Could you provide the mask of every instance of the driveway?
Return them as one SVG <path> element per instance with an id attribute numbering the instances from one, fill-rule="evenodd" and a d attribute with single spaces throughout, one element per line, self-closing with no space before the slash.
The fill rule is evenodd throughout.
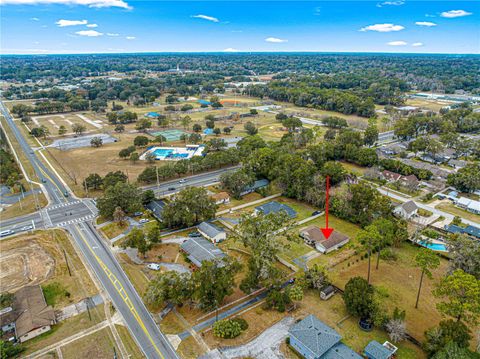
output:
<path id="1" fill-rule="evenodd" d="M 264 331 L 257 337 L 251 341 L 243 345 L 239 346 L 220 348 L 214 353 L 207 353 L 203 358 L 225 358 L 229 359 L 250 357 L 255 358 L 263 358 L 267 359 L 284 358 L 279 349 L 280 345 L 288 335 L 288 330 L 295 322 L 293 317 L 285 317 L 280 321 Z"/>

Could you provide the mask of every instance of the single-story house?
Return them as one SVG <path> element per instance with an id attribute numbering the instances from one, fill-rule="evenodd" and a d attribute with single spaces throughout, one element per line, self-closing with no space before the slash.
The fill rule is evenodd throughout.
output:
<path id="1" fill-rule="evenodd" d="M 454 234 L 465 234 L 469 235 L 478 239 L 480 239 L 480 228 L 470 225 L 469 225 L 464 228 L 456 225 L 450 224 L 451 225 L 447 225 L 443 228 L 448 232 Z"/>
<path id="2" fill-rule="evenodd" d="M 468 198 L 464 197 L 459 197 L 455 202 L 455 204 L 459 207 L 476 214 L 480 214 L 480 201 L 472 200 Z"/>
<path id="3" fill-rule="evenodd" d="M 327 300 L 332 297 L 335 293 L 335 289 L 332 285 L 328 285 L 321 289 L 320 294 L 321 299 L 323 300 Z"/>
<path id="4" fill-rule="evenodd" d="M 148 203 L 145 207 L 151 211 L 154 217 L 160 221 L 162 221 L 162 213 L 165 206 L 165 202 L 161 200 L 157 200 L 157 199 Z"/>
<path id="5" fill-rule="evenodd" d="M 382 177 L 389 182 L 394 182 L 398 181 L 401 177 L 401 175 L 391 171 L 385 170 L 383 171 L 382 172 Z"/>
<path id="6" fill-rule="evenodd" d="M 365 348 L 363 355 L 369 359 L 389 359 L 393 357 L 397 351 L 397 347 L 387 341 L 383 345 L 376 341 L 372 339 Z"/>
<path id="7" fill-rule="evenodd" d="M 22 288 L 15 293 L 12 307 L 7 310 L 3 310 L 0 314 L 0 320 L 2 329 L 10 330 L 14 329 L 16 338 L 22 343 L 26 341 L 51 330 L 51 326 L 56 323 L 56 319 L 54 311 L 52 307 L 47 304 L 42 289 L 40 285 L 28 286 Z"/>
<path id="8" fill-rule="evenodd" d="M 241 191 L 241 196 L 254 192 L 259 189 L 262 188 L 264 188 L 268 186 L 269 182 L 267 179 L 259 179 L 261 180 L 257 180 L 252 184 L 254 185 L 248 186 L 242 193 Z"/>
<path id="9" fill-rule="evenodd" d="M 217 205 L 222 204 L 226 204 L 230 202 L 230 197 L 228 193 L 226 192 L 218 192 L 220 193 L 216 193 L 210 196 L 215 202 Z"/>
<path id="10" fill-rule="evenodd" d="M 363 358 L 350 348 L 341 342 L 342 337 L 333 329 L 322 322 L 313 315 L 310 315 L 305 318 L 291 327 L 289 330 L 289 338 L 290 344 L 295 350 L 299 354 L 305 358 L 312 359 L 320 359 L 343 358 L 359 359 Z"/>
<path id="11" fill-rule="evenodd" d="M 459 169 L 466 167 L 468 164 L 469 163 L 463 160 L 450 159 L 447 164 L 451 167 L 452 167 L 458 170 Z"/>
<path id="12" fill-rule="evenodd" d="M 188 240 L 181 244 L 181 250 L 187 254 L 187 258 L 197 267 L 201 267 L 203 261 L 219 261 L 227 256 L 224 252 L 209 241 L 201 237 L 195 238 L 189 238 Z"/>
<path id="13" fill-rule="evenodd" d="M 279 213 L 283 211 L 291 218 L 295 218 L 297 216 L 297 212 L 292 208 L 289 206 L 285 204 L 280 203 L 276 201 L 272 201 L 265 204 L 256 207 L 255 210 L 255 214 L 262 213 L 265 215 L 272 213 Z"/>
<path id="14" fill-rule="evenodd" d="M 416 176 L 412 174 L 412 175 L 405 176 L 401 176 L 400 180 L 399 178 L 399 183 L 403 186 L 409 188 L 417 188 L 420 182 Z"/>
<path id="15" fill-rule="evenodd" d="M 412 218 L 412 217 L 417 215 L 419 207 L 418 207 L 414 201 L 408 201 L 399 205 L 394 208 L 394 213 L 399 216 L 407 220 Z"/>
<path id="16" fill-rule="evenodd" d="M 327 240 L 324 235 L 320 228 L 317 226 L 312 225 L 300 230 L 300 235 L 304 240 L 306 244 L 314 246 L 319 252 L 326 254 L 332 251 L 340 248 L 349 242 L 349 237 L 345 235 L 337 230 L 334 230 L 331 234 Z"/>
<path id="17" fill-rule="evenodd" d="M 222 241 L 226 239 L 226 231 L 212 223 L 208 222 L 202 222 L 197 228 L 200 233 L 206 238 L 213 242 L 213 243 L 217 243 Z"/>

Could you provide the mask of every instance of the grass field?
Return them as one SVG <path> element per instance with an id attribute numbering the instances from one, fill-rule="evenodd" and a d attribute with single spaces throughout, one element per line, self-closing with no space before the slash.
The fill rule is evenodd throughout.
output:
<path id="1" fill-rule="evenodd" d="M 433 280 L 425 279 L 423 285 L 418 309 L 414 308 L 420 275 L 420 270 L 414 266 L 415 257 L 420 248 L 405 242 L 400 248 L 394 249 L 398 257 L 396 261 L 381 261 L 377 271 L 374 264 L 376 257 L 372 258 L 371 283 L 385 294 L 384 303 L 389 312 L 396 307 L 406 310 L 406 317 L 407 331 L 418 340 L 423 340 L 423 335 L 425 330 L 437 324 L 442 319 L 435 306 L 438 301 L 432 295 L 433 286 L 446 272 L 448 264 L 447 260 L 441 258 L 441 264 L 439 268 L 433 271 Z M 331 280 L 342 289 L 350 278 L 357 276 L 366 278 L 368 262 L 366 259 L 357 261 L 357 256 L 330 271 Z"/>
<path id="2" fill-rule="evenodd" d="M 112 222 L 102 227 L 100 230 L 105 236 L 106 238 L 111 239 L 112 239 L 119 235 L 128 229 L 128 223 L 126 223 L 122 225 L 120 223 L 116 222 Z"/>
<path id="3" fill-rule="evenodd" d="M 480 223 L 480 215 L 477 215 L 473 213 L 462 209 L 457 207 L 450 203 L 442 203 L 438 205 L 435 208 L 439 209 L 456 216 Z"/>
<path id="4" fill-rule="evenodd" d="M 90 359 L 92 358 L 105 359 L 114 357 L 114 347 L 117 352 L 120 350 L 116 347 L 113 335 L 109 328 L 105 328 L 75 341 L 61 348 L 62 354 L 65 358 L 69 358 Z"/>
<path id="5" fill-rule="evenodd" d="M 67 131 L 65 135 L 73 134 L 72 127 L 74 124 L 83 125 L 86 129 L 84 133 L 97 132 L 104 126 L 104 123 L 94 114 L 90 112 L 79 112 L 81 113 L 56 114 L 37 116 L 32 116 L 32 121 L 29 125 L 30 128 L 44 126 L 48 129 L 51 136 L 55 137 L 59 136 L 59 130 L 60 126 L 64 126 Z M 91 123 L 94 122 L 97 126 Z"/>
<path id="6" fill-rule="evenodd" d="M 140 358 L 144 358 L 144 356 L 140 350 L 132 336 L 130 334 L 128 330 L 125 326 L 117 324 L 115 324 L 116 329 L 122 341 L 127 352 L 131 357 L 135 359 Z"/>
<path id="7" fill-rule="evenodd" d="M 1 218 L 4 220 L 13 218 L 28 214 L 34 212 L 38 209 L 36 200 L 33 194 L 28 196 L 27 196 L 14 204 L 4 208 L 4 209 L 1 213 Z M 38 206 L 41 208 L 45 207 L 48 203 L 47 199 L 43 193 L 37 195 L 38 202 Z"/>
<path id="8" fill-rule="evenodd" d="M 366 332 L 360 329 L 358 325 L 358 319 L 351 317 L 343 321 L 342 320 L 348 316 L 341 295 L 337 294 L 327 301 L 321 300 L 318 294 L 312 291 L 307 291 L 303 300 L 299 305 L 299 307 L 294 313 L 295 318 L 302 318 L 310 314 L 314 314 L 322 321 L 337 331 L 343 338 L 343 342 L 358 353 L 361 353 L 370 340 L 376 340 L 381 343 L 389 339 L 387 333 L 376 328 L 370 332 Z M 394 343 L 399 347 L 397 357 L 404 359 L 414 359 L 426 357 L 422 350 L 409 342 L 404 341 L 399 343 Z M 411 330 L 408 326 L 406 330 Z"/>

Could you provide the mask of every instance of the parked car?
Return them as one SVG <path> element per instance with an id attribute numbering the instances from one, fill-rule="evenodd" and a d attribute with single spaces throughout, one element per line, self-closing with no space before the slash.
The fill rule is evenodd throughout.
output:
<path id="1" fill-rule="evenodd" d="M 0 231 L 0 237 L 3 237 L 14 234 L 15 232 L 12 230 L 2 230 L 4 231 Z"/>
<path id="2" fill-rule="evenodd" d="M 149 222 L 149 220 L 145 218 L 143 218 L 139 220 L 139 223 L 142 224 Z"/>
<path id="3" fill-rule="evenodd" d="M 313 212 L 312 211 L 312 216 L 320 215 L 322 212 L 322 211 L 317 210 Z"/>
<path id="4" fill-rule="evenodd" d="M 136 213 L 135 211 L 134 216 L 142 216 L 143 214 L 143 212 L 139 211 L 137 212 Z"/>
<path id="5" fill-rule="evenodd" d="M 189 237 L 194 238 L 203 236 L 197 231 L 193 231 L 195 232 L 190 232 L 188 235 Z"/>
<path id="6" fill-rule="evenodd" d="M 152 270 L 159 271 L 160 269 L 160 265 L 155 263 L 150 263 L 147 265 L 147 269 L 148 268 Z"/>

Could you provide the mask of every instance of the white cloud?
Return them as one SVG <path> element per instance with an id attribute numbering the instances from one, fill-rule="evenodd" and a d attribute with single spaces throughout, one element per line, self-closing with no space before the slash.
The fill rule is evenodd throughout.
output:
<path id="1" fill-rule="evenodd" d="M 32 21 L 39 21 L 40 19 L 36 17 L 33 17 L 29 19 Z"/>
<path id="2" fill-rule="evenodd" d="M 385 1 L 381 3 L 377 4 L 377 7 L 388 6 L 400 6 L 404 4 L 406 2 L 402 0 L 397 0 L 399 1 Z"/>
<path id="3" fill-rule="evenodd" d="M 137 38 L 133 36 L 126 36 L 126 39 L 129 40 L 134 40 Z"/>
<path id="4" fill-rule="evenodd" d="M 60 27 L 76 26 L 81 25 L 85 25 L 89 22 L 86 20 L 68 20 L 60 19 L 62 20 L 58 20 L 55 24 L 59 26 Z"/>
<path id="5" fill-rule="evenodd" d="M 233 30 L 230 32 L 235 33 L 243 33 L 243 30 Z"/>
<path id="6" fill-rule="evenodd" d="M 89 28 L 94 28 L 98 27 L 98 24 L 93 24 L 95 23 L 91 24 L 87 24 L 86 26 Z"/>
<path id="7" fill-rule="evenodd" d="M 238 50 L 234 48 L 227 48 L 222 51 L 224 52 L 238 52 Z"/>
<path id="8" fill-rule="evenodd" d="M 421 42 L 416 42 L 411 45 L 414 47 L 422 47 L 424 44 Z"/>
<path id="9" fill-rule="evenodd" d="M 275 43 L 284 43 L 289 41 L 285 39 L 283 39 L 273 37 L 269 37 L 265 39 L 266 42 Z"/>
<path id="10" fill-rule="evenodd" d="M 437 26 L 437 24 L 432 22 L 424 21 L 418 21 L 414 23 L 419 26 L 432 27 Z"/>
<path id="11" fill-rule="evenodd" d="M 217 23 L 219 22 L 219 19 L 215 17 L 210 16 L 201 14 L 197 14 L 199 15 L 193 15 L 190 17 L 195 18 L 203 19 L 205 20 Z"/>
<path id="12" fill-rule="evenodd" d="M 390 23 L 385 23 L 383 24 L 377 24 L 366 26 L 359 30 L 365 32 L 367 31 L 386 32 L 400 31 L 404 29 L 404 26 L 392 24 Z"/>
<path id="13" fill-rule="evenodd" d="M 78 31 L 74 33 L 81 36 L 94 37 L 98 37 L 103 35 L 104 34 L 95 30 L 80 30 L 82 31 Z"/>
<path id="14" fill-rule="evenodd" d="M 441 16 L 447 18 L 452 18 L 461 17 L 471 15 L 473 14 L 464 10 L 449 10 L 451 11 L 446 11 L 441 13 Z"/>
<path id="15" fill-rule="evenodd" d="M 120 35 L 117 33 L 106 33 L 107 36 L 113 37 L 117 37 Z"/>
<path id="16" fill-rule="evenodd" d="M 90 7 L 98 8 L 113 7 L 117 7 L 127 9 L 132 9 L 125 1 L 121 0 L 0 0 L 0 4 L 11 5 L 26 5 L 49 4 L 76 5 L 82 5 Z"/>
<path id="17" fill-rule="evenodd" d="M 404 41 L 390 41 L 392 42 L 388 42 L 387 45 L 392 46 L 404 46 L 408 44 Z"/>

